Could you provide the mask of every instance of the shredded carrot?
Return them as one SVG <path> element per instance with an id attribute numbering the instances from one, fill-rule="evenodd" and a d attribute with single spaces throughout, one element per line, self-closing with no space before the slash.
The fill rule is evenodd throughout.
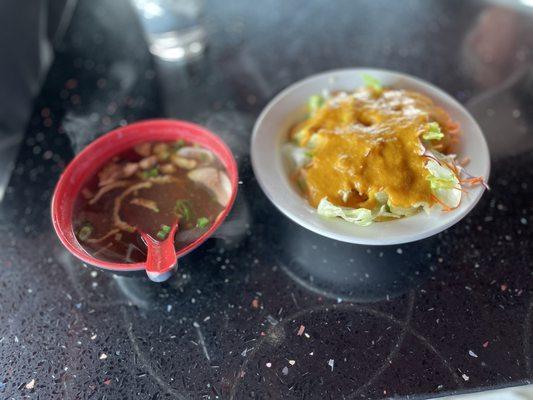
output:
<path id="1" fill-rule="evenodd" d="M 439 164 L 440 165 L 442 165 L 440 161 L 440 160 L 437 159 L 437 158 L 430 154 L 428 154 L 426 153 L 421 156 L 426 157 L 433 160 Z"/>
<path id="2" fill-rule="evenodd" d="M 481 177 L 471 177 L 473 178 L 468 178 L 460 180 L 461 183 L 464 184 L 475 185 L 480 184 L 483 182 L 483 178 Z"/>
<path id="3" fill-rule="evenodd" d="M 451 135 L 456 135 L 460 132 L 460 128 L 458 124 L 453 125 L 455 126 L 447 127 L 447 133 Z"/>
<path id="4" fill-rule="evenodd" d="M 446 212 L 452 211 L 455 208 L 451 208 L 444 203 L 434 195 L 432 193 L 431 196 L 433 199 L 434 200 L 442 206 L 442 210 Z"/>
<path id="5" fill-rule="evenodd" d="M 470 161 L 470 157 L 464 157 L 459 163 L 460 165 L 464 167 L 464 166 L 468 165 Z"/>
<path id="6" fill-rule="evenodd" d="M 456 122 L 451 119 L 448 115 L 448 119 L 443 123 L 445 129 L 448 134 L 452 135 L 456 135 L 461 132 L 460 131 L 460 125 Z"/>
<path id="7" fill-rule="evenodd" d="M 445 162 L 449 169 L 453 171 L 457 178 L 459 175 L 458 166 L 453 162 Z"/>

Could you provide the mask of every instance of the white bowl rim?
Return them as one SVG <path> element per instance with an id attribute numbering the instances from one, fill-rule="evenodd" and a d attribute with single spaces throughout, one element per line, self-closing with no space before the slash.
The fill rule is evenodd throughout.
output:
<path id="1" fill-rule="evenodd" d="M 293 92 L 318 80 L 327 78 L 335 80 L 338 75 L 353 74 L 354 76 L 384 74 L 397 79 L 403 79 L 416 85 L 422 86 L 429 91 L 436 93 L 446 104 L 437 103 L 447 109 L 446 105 L 453 107 L 468 121 L 472 129 L 468 132 L 462 130 L 463 138 L 467 135 L 472 134 L 478 142 L 479 150 L 482 154 L 479 158 L 485 158 L 480 175 L 487 183 L 490 175 L 490 157 L 488 145 L 479 125 L 465 107 L 446 92 L 434 85 L 426 81 L 407 74 L 391 70 L 365 67 L 328 70 L 305 78 L 290 85 L 277 94 L 264 108 L 254 124 L 251 140 L 251 163 L 256 178 L 262 190 L 273 204 L 287 217 L 301 226 L 322 236 L 348 243 L 367 245 L 396 245 L 421 240 L 434 235 L 454 225 L 467 215 L 475 206 L 481 197 L 485 188 L 481 186 L 470 188 L 468 193 L 471 197 L 465 200 L 464 196 L 458 209 L 451 211 L 453 217 L 425 229 L 416 231 L 412 230 L 400 235 L 380 237 L 364 237 L 343 233 L 334 228 L 330 229 L 319 227 L 298 215 L 285 205 L 275 193 L 275 188 L 266 182 L 264 172 L 259 164 L 260 152 L 265 151 L 257 145 L 259 132 L 269 114 L 281 100 Z M 370 226 L 379 225 L 386 229 L 386 225 L 414 219 L 425 213 L 421 212 L 417 215 L 392 221 L 375 223 Z M 300 194 L 296 195 L 301 198 L 302 206 L 314 211 L 315 219 L 322 219 Z M 350 224 L 337 218 L 335 221 L 329 221 L 338 226 Z M 274 153 L 280 153 L 280 149 L 276 148 Z M 288 110 L 287 115 L 295 111 Z M 307 99 L 302 99 L 303 106 Z M 430 94 L 427 95 L 437 102 Z M 275 135 L 282 135 L 278 131 Z M 369 227 L 356 227 L 364 229 Z"/>

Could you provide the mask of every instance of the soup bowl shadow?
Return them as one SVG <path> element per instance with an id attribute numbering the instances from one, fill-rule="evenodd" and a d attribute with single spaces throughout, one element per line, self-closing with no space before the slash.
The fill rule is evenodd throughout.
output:
<path id="1" fill-rule="evenodd" d="M 197 248 L 217 230 L 230 212 L 236 197 L 238 182 L 238 171 L 235 159 L 231 151 L 221 139 L 213 133 L 198 125 L 183 121 L 160 119 L 140 122 L 116 129 L 98 138 L 78 154 L 70 163 L 61 176 L 56 186 L 52 200 L 51 209 L 52 222 L 56 233 L 61 242 L 68 251 L 80 260 L 90 265 L 119 274 L 132 274 L 145 271 L 146 267 L 145 262 L 129 263 L 112 262 L 99 259 L 86 252 L 77 239 L 73 228 L 74 206 L 78 195 L 86 182 L 92 177 L 112 158 L 140 143 L 154 141 L 176 141 L 181 139 L 191 143 L 200 145 L 215 154 L 224 166 L 231 183 L 231 196 L 229 202 L 213 223 L 210 228 L 193 242 L 175 251 L 178 259 Z M 148 274 L 151 280 L 159 282 L 166 281 L 171 275 L 177 264 L 157 274 Z"/>

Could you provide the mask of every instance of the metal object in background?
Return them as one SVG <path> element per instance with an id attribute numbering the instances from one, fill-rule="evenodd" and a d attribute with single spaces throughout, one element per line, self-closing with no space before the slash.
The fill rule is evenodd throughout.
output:
<path id="1" fill-rule="evenodd" d="M 206 45 L 206 33 L 202 24 L 203 2 L 199 0 L 132 0 L 140 19 L 150 51 L 153 55 L 167 61 L 184 61 L 196 58 L 202 54 Z"/>

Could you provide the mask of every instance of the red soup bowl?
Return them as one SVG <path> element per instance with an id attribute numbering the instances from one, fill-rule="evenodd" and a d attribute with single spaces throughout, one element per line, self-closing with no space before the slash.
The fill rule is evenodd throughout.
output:
<path id="1" fill-rule="evenodd" d="M 202 127 L 192 123 L 175 120 L 148 120 L 116 129 L 98 138 L 77 155 L 70 163 L 61 176 L 56 186 L 52 200 L 51 209 L 53 226 L 60 240 L 67 250 L 79 259 L 89 264 L 100 268 L 118 273 L 125 273 L 146 270 L 147 262 L 131 263 L 120 263 L 101 260 L 90 255 L 79 243 L 73 229 L 73 215 L 75 203 L 80 191 L 88 180 L 92 177 L 113 157 L 143 142 L 152 141 L 174 141 L 182 139 L 188 142 L 199 145 L 211 151 L 217 156 L 224 166 L 231 183 L 232 192 L 229 202 L 208 230 L 192 243 L 176 251 L 175 260 L 195 249 L 214 233 L 227 216 L 234 202 L 237 193 L 238 179 L 238 172 L 235 159 L 231 151 L 219 137 Z M 177 262 L 155 271 L 147 271 L 149 278 L 154 281 L 161 282 L 169 278 L 177 265 Z"/>

